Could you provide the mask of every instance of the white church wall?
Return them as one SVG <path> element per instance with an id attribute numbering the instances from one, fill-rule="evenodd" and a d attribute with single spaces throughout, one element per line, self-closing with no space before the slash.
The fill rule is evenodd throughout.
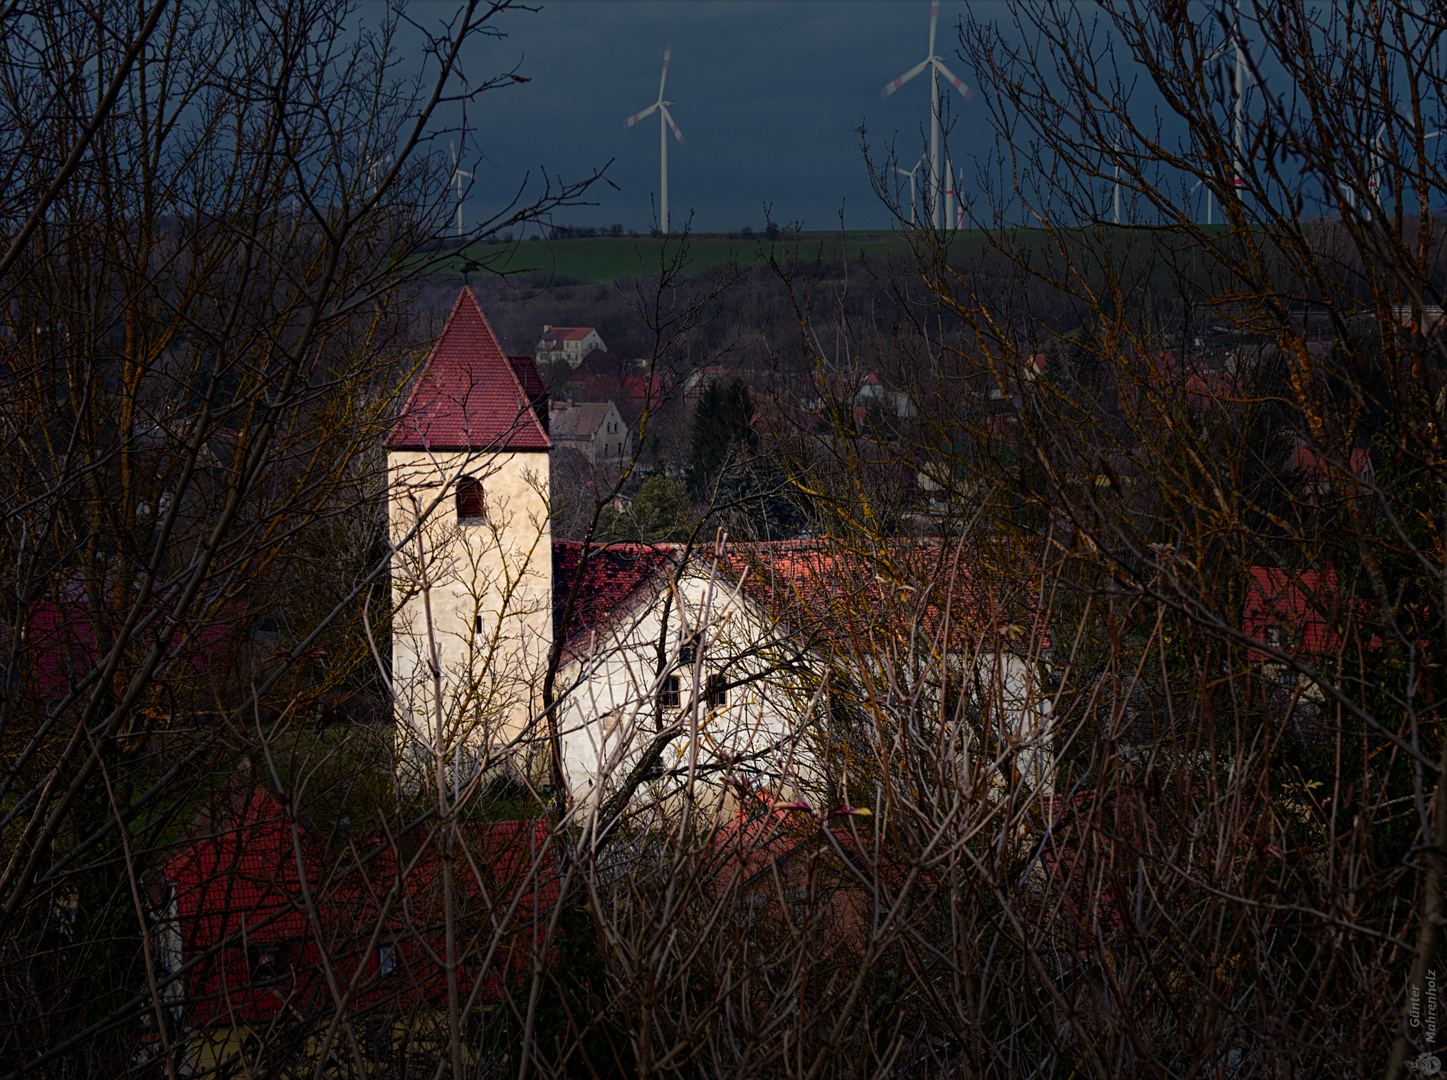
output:
<path id="1" fill-rule="evenodd" d="M 1042 795 L 1054 794 L 1055 758 L 1052 742 L 1053 732 L 1051 723 L 1052 703 L 1048 688 L 1042 685 L 1036 658 L 1011 652 L 981 652 L 977 659 L 978 684 L 983 700 L 976 703 L 1004 719 L 1000 729 L 1004 746 L 1015 753 L 1013 766 L 1031 790 Z"/>
<path id="2" fill-rule="evenodd" d="M 569 689 L 560 713 L 565 768 L 574 798 L 582 805 L 595 805 L 632 770 L 662 729 L 679 732 L 664 752 L 660 775 L 650 794 L 693 784 L 695 799 L 719 808 L 727 807 L 728 779 L 793 797 L 818 776 L 806 728 L 819 703 L 810 701 L 810 679 L 797 657 L 798 646 L 786 639 L 728 581 L 711 576 L 703 562 L 683 572 L 670 605 L 663 589 L 650 590 L 594 634 L 563 669 L 561 684 Z M 709 701 L 709 678 L 721 678 L 727 688 L 722 706 Z M 658 649 L 661 636 L 665 642 L 665 662 L 660 672 Z M 677 705 L 672 704 L 670 679 L 677 679 Z M 660 694 L 671 696 L 660 712 Z M 695 644 L 691 663 L 684 647 Z M 664 635 L 665 607 L 669 625 Z"/>

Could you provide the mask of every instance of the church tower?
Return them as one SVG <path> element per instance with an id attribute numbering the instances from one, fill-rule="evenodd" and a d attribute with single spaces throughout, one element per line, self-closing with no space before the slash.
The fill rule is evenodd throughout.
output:
<path id="1" fill-rule="evenodd" d="M 452 771 L 458 765 L 510 744 L 526 731 L 539 706 L 537 692 L 552 636 L 552 560 L 549 518 L 549 439 L 546 431 L 547 403 L 531 358 L 506 356 L 470 288 L 464 288 L 414 384 L 401 416 L 386 439 L 393 598 L 392 666 L 399 749 L 414 766 Z"/>

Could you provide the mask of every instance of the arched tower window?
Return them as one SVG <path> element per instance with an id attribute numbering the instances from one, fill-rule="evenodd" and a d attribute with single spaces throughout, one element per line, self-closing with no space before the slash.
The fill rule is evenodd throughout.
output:
<path id="1" fill-rule="evenodd" d="M 459 481 L 456 493 L 456 505 L 459 524 L 482 524 L 485 514 L 484 495 L 482 483 L 472 478 L 463 478 Z"/>

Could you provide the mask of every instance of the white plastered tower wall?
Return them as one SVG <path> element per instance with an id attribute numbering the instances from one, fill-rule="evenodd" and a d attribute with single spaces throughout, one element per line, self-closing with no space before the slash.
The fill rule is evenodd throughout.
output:
<path id="1" fill-rule="evenodd" d="M 404 450 L 389 452 L 389 520 L 393 549 L 393 673 L 399 713 L 399 733 L 417 750 L 435 753 L 439 738 L 449 756 L 457 749 L 476 759 L 485 748 L 497 753 L 516 746 L 540 707 L 536 698 L 551 643 L 552 562 L 548 503 L 549 465 L 547 452 L 437 453 Z M 481 483 L 485 512 L 480 518 L 459 519 L 455 491 L 463 478 Z"/>

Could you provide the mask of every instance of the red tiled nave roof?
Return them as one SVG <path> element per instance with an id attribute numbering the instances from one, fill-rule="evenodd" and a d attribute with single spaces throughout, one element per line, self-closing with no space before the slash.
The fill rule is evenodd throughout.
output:
<path id="1" fill-rule="evenodd" d="M 555 635 L 571 640 L 608 620 L 635 591 L 646 584 L 664 565 L 675 557 L 676 546 L 669 544 L 594 544 L 589 552 L 587 562 L 583 565 L 584 544 L 574 541 L 554 541 L 553 546 L 553 618 Z M 562 622 L 567 599 L 581 568 L 583 576 L 574 611 L 565 632 Z"/>
<path id="2" fill-rule="evenodd" d="M 878 632 L 906 632 L 912 626 L 931 634 L 939 633 L 947 618 L 953 634 L 980 646 L 993 639 L 1012 651 L 1049 648 L 1049 635 L 1043 620 L 1033 616 L 1030 598 L 990 588 L 938 543 L 906 541 L 891 545 L 879 558 L 837 549 L 833 544 L 811 541 L 729 543 L 716 563 L 721 577 L 735 581 L 744 578 L 743 593 L 793 633 L 820 643 Z M 680 559 L 683 544 L 594 545 L 565 640 L 606 624 L 670 562 Z M 560 634 L 564 606 L 581 561 L 581 542 L 553 542 L 554 632 Z M 715 557 L 706 547 L 695 550 L 698 569 L 713 564 Z"/>

